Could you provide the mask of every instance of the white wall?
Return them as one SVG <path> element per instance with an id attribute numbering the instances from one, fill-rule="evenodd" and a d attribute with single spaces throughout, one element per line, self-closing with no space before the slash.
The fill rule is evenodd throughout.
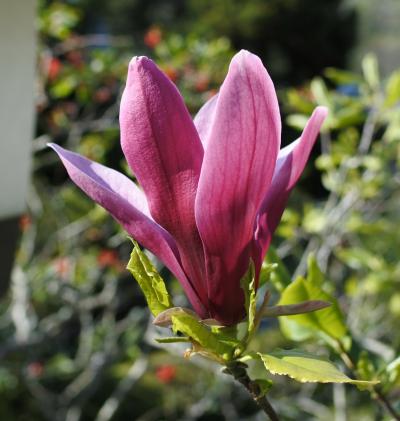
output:
<path id="1" fill-rule="evenodd" d="M 25 208 L 30 167 L 30 154 L 33 129 L 34 103 L 34 78 L 36 51 L 35 32 L 36 1 L 32 0 L 0 0 L 0 219 L 22 213 Z"/>

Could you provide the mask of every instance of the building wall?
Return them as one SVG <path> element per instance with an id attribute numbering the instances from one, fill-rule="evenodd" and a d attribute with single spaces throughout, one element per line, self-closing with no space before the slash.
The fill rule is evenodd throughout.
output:
<path id="1" fill-rule="evenodd" d="M 7 291 L 18 237 L 18 216 L 25 211 L 29 179 L 31 147 L 32 143 L 34 108 L 34 80 L 36 55 L 35 46 L 35 24 L 36 4 L 35 0 L 0 0 L 0 297 Z"/>
<path id="2" fill-rule="evenodd" d="M 30 166 L 30 160 L 31 140 L 33 131 L 34 95 L 35 43 L 35 22 L 36 2 L 32 0 L 0 0 L 0 7 L 0 220 L 9 217 L 22 213 L 25 207 Z"/>

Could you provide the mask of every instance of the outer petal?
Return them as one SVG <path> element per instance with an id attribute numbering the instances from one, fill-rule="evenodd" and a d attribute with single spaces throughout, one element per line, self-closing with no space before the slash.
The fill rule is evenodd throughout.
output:
<path id="1" fill-rule="evenodd" d="M 247 269 L 249 262 L 249 250 L 254 231 L 255 218 L 261 203 L 269 187 L 273 174 L 280 143 L 281 126 L 278 103 L 273 83 L 259 58 L 246 51 L 242 51 L 232 59 L 228 74 L 222 86 L 216 102 L 201 173 L 196 201 L 196 220 L 206 252 L 208 291 L 212 312 L 211 316 L 227 324 L 235 323 L 241 318 L 243 311 L 243 294 L 238 281 Z"/>
<path id="2" fill-rule="evenodd" d="M 253 256 L 257 267 L 259 268 L 271 241 L 272 236 L 279 223 L 287 202 L 290 193 L 300 177 L 308 160 L 311 150 L 315 142 L 328 111 L 325 107 L 317 107 L 310 118 L 300 138 L 290 144 L 281 150 L 279 154 L 271 186 L 261 205 L 257 220 L 253 252 Z"/>
<path id="3" fill-rule="evenodd" d="M 207 148 L 209 137 L 215 114 L 216 104 L 217 104 L 218 94 L 210 98 L 201 108 L 196 115 L 194 119 L 194 123 L 198 132 L 204 148 L 205 149 Z"/>
<path id="4" fill-rule="evenodd" d="M 144 191 L 148 200 L 150 211 L 154 219 L 174 236 L 177 244 L 185 271 L 192 281 L 202 300 L 206 304 L 207 298 L 204 275 L 205 271 L 203 247 L 198 233 L 194 215 L 194 203 L 203 156 L 203 148 L 190 115 L 177 89 L 172 83 L 156 66 L 152 61 L 144 57 L 139 57 L 131 60 L 125 91 L 122 97 L 120 110 L 121 144 L 128 162 Z"/>
<path id="5" fill-rule="evenodd" d="M 50 144 L 60 157 L 71 179 L 91 198 L 110 212 L 115 219 L 124 227 L 129 234 L 163 261 L 163 262 L 181 282 L 195 310 L 201 315 L 207 315 L 194 290 L 181 267 L 179 254 L 174 240 L 169 233 L 152 220 L 148 208 L 145 196 L 142 192 L 132 181 L 122 174 L 116 171 L 89 160 L 78 154 L 68 151 L 57 145 Z"/>

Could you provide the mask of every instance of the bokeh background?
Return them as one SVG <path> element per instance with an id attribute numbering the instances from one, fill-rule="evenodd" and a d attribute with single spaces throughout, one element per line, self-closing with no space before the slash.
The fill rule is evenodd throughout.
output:
<path id="1" fill-rule="evenodd" d="M 385 392 L 400 410 L 400 379 L 400 228 L 400 3 L 396 0 L 120 0 L 81 0 L 59 1 L 39 0 L 35 12 L 36 41 L 35 60 L 35 127 L 28 147 L 31 172 L 24 214 L 8 212 L 1 223 L 0 371 L 0 419 L 5 421 L 152 420 L 263 420 L 249 396 L 214 366 L 200 359 L 183 360 L 184 348 L 175 345 L 159 347 L 153 338 L 161 335 L 153 326 L 139 288 L 125 268 L 132 247 L 126 235 L 108 215 L 71 184 L 61 163 L 45 144 L 52 141 L 129 175 L 119 144 L 118 109 L 128 63 L 133 55 L 149 55 L 179 88 L 192 114 L 218 90 L 234 52 L 244 47 L 260 56 L 275 82 L 281 106 L 284 145 L 296 138 L 316 105 L 325 105 L 331 110 L 319 143 L 286 211 L 273 243 L 274 250 L 289 274 L 305 274 L 308 253 L 313 252 L 326 276 L 325 288 L 338 299 L 353 341 L 352 354 L 359 364 L 360 376 L 381 378 Z M 390 420 L 366 393 L 352 386 L 299 384 L 276 375 L 270 397 L 283 420 Z M 303 335 L 296 329 L 268 320 L 255 341 L 258 350 L 301 346 L 343 364 L 319 335 Z M 11 172 L 1 176 L 5 184 L 0 205 L 5 207 L 19 177 L 23 157 L 15 159 Z M 177 304 L 186 305 L 186 300 L 177 282 L 157 263 Z M 5 154 L 13 145 L 7 144 L 7 120 L 2 118 L 0 153 Z M 274 302 L 279 298 L 279 279 L 271 287 Z M 0 55 L 0 67 L 8 61 L 7 54 Z M 12 40 L 3 37 L 3 44 L 12 47 Z"/>

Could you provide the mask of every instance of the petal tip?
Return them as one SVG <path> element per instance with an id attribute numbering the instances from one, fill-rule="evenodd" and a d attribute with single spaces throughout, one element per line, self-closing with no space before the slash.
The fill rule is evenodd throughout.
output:
<path id="1" fill-rule="evenodd" d="M 319 126 L 319 131 L 320 129 L 320 128 L 323 124 L 329 113 L 329 109 L 327 107 L 323 106 L 317 106 L 314 110 L 311 116 L 309 121 L 310 121 Z"/>
<path id="2" fill-rule="evenodd" d="M 321 117 L 322 118 L 326 118 L 329 112 L 329 111 L 328 107 L 324 106 L 317 106 L 314 111 L 314 113 L 318 113 Z"/>
<path id="3" fill-rule="evenodd" d="M 149 60 L 147 56 L 133 56 L 131 60 L 130 61 L 129 65 L 130 67 L 133 66 L 137 65 L 137 64 L 147 60 Z"/>
<path id="4" fill-rule="evenodd" d="M 52 149 L 58 154 L 60 155 L 60 154 L 64 149 L 60 146 L 57 144 L 52 142 L 48 142 L 47 144 L 46 142 L 46 147 L 47 146 Z"/>
<path id="5" fill-rule="evenodd" d="M 250 51 L 243 49 L 242 49 L 233 57 L 232 61 L 238 61 L 255 60 L 261 62 L 261 59 L 255 54 L 250 52 Z"/>
<path id="6" fill-rule="evenodd" d="M 156 67 L 153 61 L 146 56 L 135 56 L 130 60 L 128 68 L 128 78 L 131 77 L 141 70 L 147 71 L 151 71 Z"/>

